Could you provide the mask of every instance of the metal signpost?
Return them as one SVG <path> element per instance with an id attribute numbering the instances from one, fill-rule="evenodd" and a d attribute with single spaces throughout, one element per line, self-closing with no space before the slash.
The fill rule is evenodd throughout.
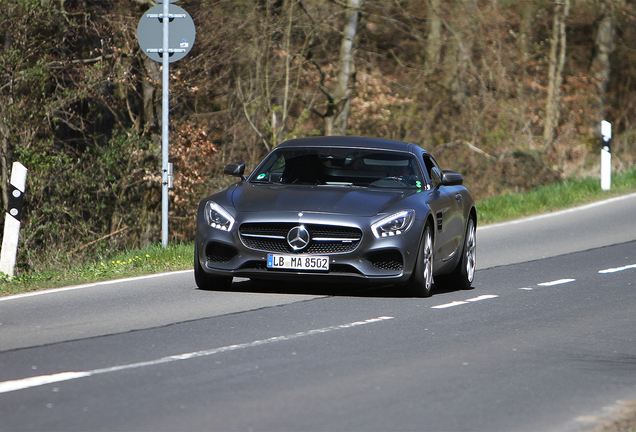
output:
<path id="1" fill-rule="evenodd" d="M 169 63 L 180 60 L 188 54 L 194 43 L 196 34 L 193 20 L 187 12 L 178 6 L 170 4 L 179 0 L 163 0 L 163 4 L 152 7 L 140 19 L 137 30 L 137 36 L 139 44 L 145 54 L 153 60 L 162 63 L 162 184 L 162 245 L 165 249 L 168 245 L 168 224 L 169 190 L 172 186 L 173 175 L 172 166 L 169 162 Z"/>

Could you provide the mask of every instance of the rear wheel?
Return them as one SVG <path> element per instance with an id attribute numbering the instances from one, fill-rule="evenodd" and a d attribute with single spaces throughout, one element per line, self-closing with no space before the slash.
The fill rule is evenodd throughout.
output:
<path id="1" fill-rule="evenodd" d="M 476 231 L 474 219 L 470 218 L 468 222 L 461 259 L 452 273 L 442 276 L 436 278 L 436 282 L 447 288 L 460 289 L 470 289 L 474 279 L 476 264 Z"/>
<path id="2" fill-rule="evenodd" d="M 200 264 L 198 253 L 198 249 L 195 245 L 194 258 L 194 271 L 195 281 L 200 290 L 225 290 L 231 288 L 232 278 L 233 277 L 211 276 L 205 273 Z"/>
<path id="3" fill-rule="evenodd" d="M 428 297 L 432 295 L 433 273 L 433 236 L 430 224 L 427 224 L 424 231 L 420 246 L 414 271 L 407 285 L 408 290 L 414 295 L 422 297 Z"/>

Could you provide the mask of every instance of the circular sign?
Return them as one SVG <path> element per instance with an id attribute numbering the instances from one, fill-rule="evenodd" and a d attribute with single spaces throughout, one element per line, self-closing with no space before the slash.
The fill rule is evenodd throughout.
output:
<path id="1" fill-rule="evenodd" d="M 168 52 L 169 58 L 169 62 L 174 62 L 180 60 L 188 54 L 194 44 L 196 33 L 194 23 L 190 15 L 183 9 L 175 5 L 169 4 L 169 47 Z M 157 5 L 148 10 L 142 17 L 139 22 L 137 30 L 137 37 L 140 47 L 147 56 L 153 60 L 159 62 L 163 62 L 163 5 Z"/>

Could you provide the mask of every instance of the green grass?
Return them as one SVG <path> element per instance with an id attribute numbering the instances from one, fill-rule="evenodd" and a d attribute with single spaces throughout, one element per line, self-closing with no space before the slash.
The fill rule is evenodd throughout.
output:
<path id="1" fill-rule="evenodd" d="M 487 224 L 517 219 L 522 217 L 545 213 L 631 193 L 636 192 L 636 168 L 619 175 L 613 176 L 611 190 L 603 191 L 600 187 L 600 180 L 596 178 L 589 178 L 577 180 L 566 180 L 523 193 L 510 193 L 477 202 L 479 224 Z"/>
<path id="2" fill-rule="evenodd" d="M 130 277 L 180 270 L 192 269 L 194 244 L 171 244 L 165 249 L 158 244 L 139 250 L 132 250 L 119 253 L 105 260 L 99 260 L 82 265 L 73 266 L 65 271 L 56 268 L 37 273 L 27 273 L 18 275 L 10 281 L 6 276 L 0 280 L 0 296 L 9 295 L 49 288 L 81 284 L 99 281 Z"/>
<path id="3" fill-rule="evenodd" d="M 20 274 L 10 281 L 6 278 L 0 278 L 0 296 L 16 294 L 36 290 L 88 283 L 92 282 L 180 270 L 192 269 L 194 245 L 190 244 L 172 244 L 165 250 L 158 244 L 142 250 L 132 250 L 117 254 L 105 260 L 98 260 L 83 265 L 71 266 L 66 270 L 54 268 L 41 272 Z M 571 207 L 615 196 L 636 192 L 636 169 L 612 177 L 612 191 L 605 192 L 600 189 L 600 181 L 594 178 L 564 181 L 524 193 L 510 193 L 477 202 L 479 225 L 505 221 Z"/>

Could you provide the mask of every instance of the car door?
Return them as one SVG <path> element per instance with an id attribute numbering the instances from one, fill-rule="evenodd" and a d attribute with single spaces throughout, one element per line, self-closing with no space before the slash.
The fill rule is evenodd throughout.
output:
<path id="1" fill-rule="evenodd" d="M 444 229 L 448 238 L 447 251 L 444 260 L 448 260 L 452 259 L 459 253 L 461 253 L 461 247 L 463 247 L 463 240 L 466 221 L 465 214 L 465 206 L 463 194 L 465 190 L 462 186 L 442 186 L 450 199 L 450 206 L 446 216 Z"/>
<path id="2" fill-rule="evenodd" d="M 434 160 L 426 155 L 424 158 L 428 176 L 431 183 L 430 198 L 430 205 L 435 217 L 435 233 L 434 237 L 435 247 L 435 260 L 441 264 L 451 259 L 455 250 L 455 242 L 453 230 L 449 229 L 449 224 L 452 220 L 454 215 L 457 210 L 457 202 L 454 198 L 455 188 L 442 185 L 442 176 L 440 168 Z"/>

